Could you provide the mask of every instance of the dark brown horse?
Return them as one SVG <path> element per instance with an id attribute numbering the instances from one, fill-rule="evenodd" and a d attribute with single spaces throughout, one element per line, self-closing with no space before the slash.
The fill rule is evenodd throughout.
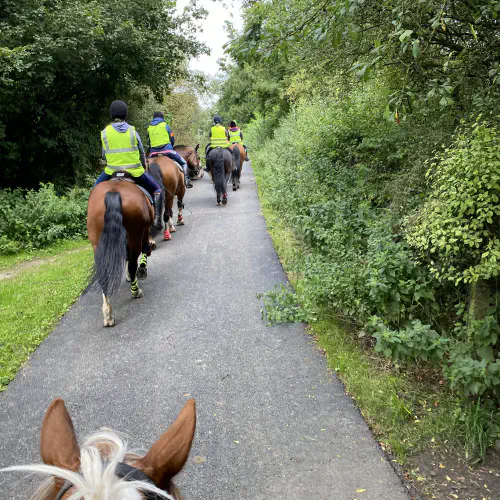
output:
<path id="1" fill-rule="evenodd" d="M 200 143 L 195 147 L 188 146 L 182 145 L 174 146 L 174 150 L 184 158 L 187 163 L 188 167 L 188 172 L 191 179 L 201 179 L 204 174 L 204 170 L 202 169 L 200 156 L 198 151 L 200 146 Z"/>
<path id="2" fill-rule="evenodd" d="M 232 151 L 235 167 L 232 177 L 233 187 L 233 192 L 240 188 L 240 181 L 242 170 L 243 164 L 245 160 L 246 156 L 245 150 L 242 144 L 238 143 L 234 143 L 228 148 Z"/>
<path id="3" fill-rule="evenodd" d="M 234 160 L 231 151 L 227 148 L 218 147 L 211 150 L 208 155 L 210 173 L 217 197 L 217 205 L 227 205 L 227 184 L 233 172 L 234 166 Z"/>
<path id="4" fill-rule="evenodd" d="M 164 240 L 169 240 L 172 238 L 170 232 L 177 232 L 172 220 L 173 214 L 173 205 L 174 197 L 177 196 L 178 215 L 177 222 L 178 225 L 185 225 L 182 211 L 184 207 L 183 200 L 186 190 L 184 179 L 184 174 L 176 162 L 165 156 L 158 156 L 153 158 L 149 159 L 149 169 L 152 176 L 164 186 L 165 194 L 165 207 L 163 219 L 165 223 Z"/>
<path id="5" fill-rule="evenodd" d="M 94 249 L 94 273 L 93 282 L 98 283 L 103 293 L 103 308 L 104 326 L 114 326 L 115 321 L 109 299 L 119 286 L 122 280 L 125 264 L 128 260 L 128 273 L 130 277 L 132 297 L 137 298 L 142 297 L 143 293 L 138 285 L 137 278 L 144 278 L 147 273 L 147 261 L 146 256 L 150 254 L 149 229 L 153 221 L 154 213 L 153 208 L 139 187 L 130 182 L 111 180 L 100 183 L 92 189 L 89 199 L 87 221 L 88 237 Z M 142 253 L 141 266 L 138 273 L 138 260 Z"/>
<path id="6" fill-rule="evenodd" d="M 191 448 L 196 426 L 196 407 L 194 399 L 188 400 L 175 421 L 151 447 L 144 457 L 127 449 L 127 444 L 123 437 L 109 429 L 102 429 L 88 437 L 80 448 L 71 418 L 62 399 L 55 399 L 48 408 L 41 427 L 40 440 L 40 454 L 44 463 L 24 466 L 15 466 L 0 470 L 2 472 L 14 471 L 43 474 L 50 477 L 38 489 L 31 498 L 35 500 L 65 500 L 72 498 L 114 499 L 119 500 L 145 498 L 183 500 L 180 492 L 173 481 L 186 462 Z"/>

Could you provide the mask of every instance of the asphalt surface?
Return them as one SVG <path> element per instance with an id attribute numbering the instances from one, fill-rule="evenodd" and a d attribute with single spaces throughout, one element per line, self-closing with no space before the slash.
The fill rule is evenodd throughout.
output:
<path id="1" fill-rule="evenodd" d="M 149 277 L 140 284 L 146 297 L 134 301 L 125 281 L 112 300 L 117 323 L 114 328 L 102 328 L 101 297 L 96 291 L 82 296 L 0 397 L 0 466 L 39 462 L 39 432 L 45 409 L 54 397 L 62 397 L 71 413 L 79 439 L 103 426 L 127 433 L 131 447 L 146 450 L 172 422 L 188 397 L 197 398 L 197 430 L 189 461 L 176 481 L 187 499 L 249 499 L 408 500 L 404 487 L 374 440 L 366 424 L 334 374 L 328 372 L 327 362 L 301 324 L 267 327 L 260 317 L 261 302 L 255 296 L 286 280 L 260 211 L 255 182 L 250 166 L 245 163 L 240 192 L 230 192 L 227 207 L 216 207 L 215 194 L 207 178 L 195 182 L 195 187 L 186 193 L 185 226 L 179 227 L 170 242 L 161 241 L 149 261 Z M 0 499 L 29 498 L 37 480 L 20 475 L 0 475 Z"/>

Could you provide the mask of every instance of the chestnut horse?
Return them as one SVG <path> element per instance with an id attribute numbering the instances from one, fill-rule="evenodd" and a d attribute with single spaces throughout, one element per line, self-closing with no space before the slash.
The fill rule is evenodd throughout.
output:
<path id="1" fill-rule="evenodd" d="M 174 150 L 183 157 L 186 162 L 187 162 L 189 175 L 191 179 L 201 179 L 204 174 L 204 170 L 202 169 L 200 156 L 198 151 L 201 144 L 197 144 L 195 148 L 188 146 L 182 145 L 174 146 Z"/>
<path id="2" fill-rule="evenodd" d="M 233 192 L 240 188 L 240 180 L 243 166 L 246 156 L 245 150 L 242 144 L 238 143 L 234 143 L 228 148 L 232 151 L 235 167 L 232 177 L 233 187 Z"/>
<path id="3" fill-rule="evenodd" d="M 208 156 L 210 172 L 216 193 L 217 199 L 217 205 L 227 205 L 227 185 L 234 169 L 234 160 L 231 151 L 227 148 L 216 147 L 209 152 Z"/>
<path id="4" fill-rule="evenodd" d="M 109 299 L 118 288 L 121 282 L 125 265 L 128 260 L 128 273 L 131 283 L 131 290 L 133 298 L 143 297 L 143 293 L 138 285 L 137 278 L 143 279 L 147 274 L 147 256 L 150 255 L 149 229 L 153 221 L 154 215 L 153 207 L 139 187 L 130 182 L 115 180 L 108 180 L 100 183 L 92 189 L 88 202 L 87 226 L 89 239 L 94 249 L 94 270 L 93 283 L 98 283 L 103 293 L 103 308 L 104 326 L 114 326 L 115 321 Z M 138 260 L 142 252 L 141 262 L 138 272 Z"/>
<path id="5" fill-rule="evenodd" d="M 196 408 L 194 399 L 188 400 L 175 421 L 151 447 L 144 457 L 127 450 L 127 444 L 121 436 L 109 429 L 103 429 L 87 438 L 80 448 L 72 421 L 62 399 L 55 399 L 48 408 L 41 427 L 40 444 L 40 453 L 44 464 L 7 467 L 0 472 L 18 472 L 39 473 L 48 476 L 48 480 L 43 483 L 31 498 L 35 500 L 60 500 L 72 498 L 103 500 L 156 499 L 182 500 L 180 493 L 173 482 L 174 476 L 178 474 L 186 462 L 191 448 L 196 426 Z"/>
<path id="6" fill-rule="evenodd" d="M 164 236 L 164 240 L 169 240 L 172 238 L 170 232 L 177 232 L 172 220 L 173 214 L 173 205 L 174 197 L 177 196 L 178 215 L 177 220 L 177 225 L 185 225 L 182 211 L 184 207 L 183 200 L 186 190 L 184 175 L 178 164 L 166 156 L 159 155 L 149 159 L 149 170 L 152 176 L 163 185 L 165 192 L 165 207 L 163 219 L 165 223 Z"/>

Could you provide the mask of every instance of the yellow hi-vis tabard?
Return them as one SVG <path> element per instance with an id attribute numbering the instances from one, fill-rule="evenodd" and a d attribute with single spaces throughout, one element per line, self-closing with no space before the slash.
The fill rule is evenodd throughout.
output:
<path id="1" fill-rule="evenodd" d="M 231 143 L 236 143 L 241 144 L 242 142 L 242 140 L 240 134 L 241 132 L 239 128 L 238 128 L 234 131 L 230 129 L 229 128 L 229 133 L 230 139 L 229 139 Z"/>
<path id="2" fill-rule="evenodd" d="M 124 132 L 120 132 L 114 129 L 110 123 L 101 133 L 101 141 L 104 149 L 107 165 L 105 168 L 105 174 L 112 175 L 115 170 L 126 170 L 134 177 L 140 177 L 145 171 L 140 161 L 140 154 L 136 135 L 135 128 L 131 126 Z"/>
<path id="3" fill-rule="evenodd" d="M 218 124 L 211 128 L 210 146 L 213 148 L 219 147 L 226 148 L 230 145 L 228 141 L 225 128 L 222 125 Z"/>
<path id="4" fill-rule="evenodd" d="M 171 140 L 170 136 L 166 128 L 166 122 L 161 122 L 156 125 L 150 125 L 147 130 L 148 130 L 148 134 L 150 139 L 150 143 L 151 147 L 155 147 L 162 146 L 170 144 Z"/>

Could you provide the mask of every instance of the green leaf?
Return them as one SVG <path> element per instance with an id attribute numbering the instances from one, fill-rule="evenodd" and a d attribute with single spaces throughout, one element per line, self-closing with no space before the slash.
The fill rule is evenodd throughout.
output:
<path id="1" fill-rule="evenodd" d="M 422 51 L 418 40 L 414 40 L 412 46 L 412 53 L 414 58 L 417 59 L 421 56 Z"/>
<path id="2" fill-rule="evenodd" d="M 404 42 L 410 39 L 412 34 L 413 34 L 413 30 L 405 30 L 400 36 L 399 38 L 400 42 Z"/>

